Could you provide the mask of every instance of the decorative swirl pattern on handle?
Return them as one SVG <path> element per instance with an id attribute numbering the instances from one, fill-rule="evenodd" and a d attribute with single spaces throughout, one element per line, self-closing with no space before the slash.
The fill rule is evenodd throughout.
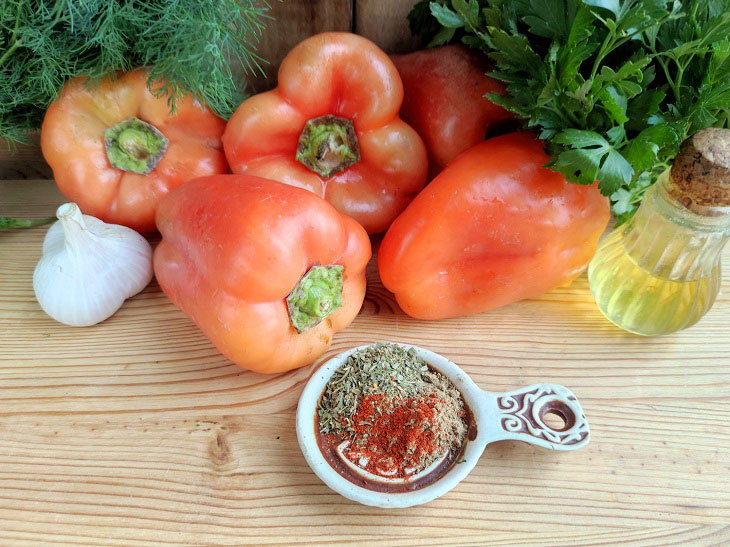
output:
<path id="1" fill-rule="evenodd" d="M 497 397 L 498 417 L 505 432 L 525 435 L 549 443 L 551 448 L 561 449 L 576 448 L 587 443 L 589 436 L 589 428 L 581 407 L 573 393 L 565 387 L 554 384 L 539 384 L 507 393 L 501 394 Z M 562 428 L 556 429 L 546 425 L 543 418 L 546 413 L 558 414 L 565 422 Z"/>

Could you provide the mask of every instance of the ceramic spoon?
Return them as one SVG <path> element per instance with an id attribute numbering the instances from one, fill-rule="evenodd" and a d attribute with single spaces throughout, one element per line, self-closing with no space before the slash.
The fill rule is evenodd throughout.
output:
<path id="1" fill-rule="evenodd" d="M 472 412 L 476 426 L 476 438 L 467 440 L 462 459 L 431 484 L 409 492 L 378 492 L 355 484 L 340 475 L 323 456 L 317 441 L 315 413 L 318 403 L 328 381 L 337 368 L 345 362 L 351 353 L 368 346 L 357 347 L 335 356 L 320 367 L 309 380 L 300 398 L 297 413 L 297 436 L 303 455 L 315 474 L 331 488 L 345 497 L 363 504 L 388 508 L 408 507 L 428 502 L 448 492 L 468 475 L 489 443 L 501 440 L 516 440 L 555 450 L 574 450 L 587 444 L 590 436 L 589 427 L 577 398 L 565 387 L 554 384 L 537 384 L 509 392 L 498 393 L 481 390 L 462 369 L 442 356 L 420 347 L 400 344 L 403 348 L 411 348 L 434 369 L 448 377 L 460 391 Z M 340 450 L 340 458 L 365 480 L 377 480 L 382 483 L 404 480 L 377 476 L 359 468 L 344 457 Z M 557 415 L 564 424 L 560 427 L 551 427 L 544 422 L 547 414 Z M 416 476 L 408 478 L 413 482 L 437 466 L 438 462 Z"/>

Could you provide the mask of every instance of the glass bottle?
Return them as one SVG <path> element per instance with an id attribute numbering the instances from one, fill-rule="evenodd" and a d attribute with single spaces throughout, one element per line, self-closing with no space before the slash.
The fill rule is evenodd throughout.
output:
<path id="1" fill-rule="evenodd" d="M 634 217 L 602 240 L 588 268 L 590 288 L 602 313 L 617 326 L 639 335 L 657 335 L 670 333 L 693 325 L 713 306 L 721 284 L 721 252 L 730 236 L 730 129 L 707 129 L 697 133 L 684 142 L 671 169 L 666 170 L 648 191 Z"/>

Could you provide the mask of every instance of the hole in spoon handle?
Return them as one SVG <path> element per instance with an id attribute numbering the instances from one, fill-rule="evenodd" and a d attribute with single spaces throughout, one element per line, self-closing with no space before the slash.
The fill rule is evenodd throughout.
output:
<path id="1" fill-rule="evenodd" d="M 589 427 L 580 404 L 574 394 L 565 387 L 555 384 L 536 384 L 520 389 L 503 393 L 494 393 L 486 392 L 486 398 L 491 411 L 493 437 L 489 440 L 517 440 L 555 450 L 571 450 L 579 448 L 588 443 L 590 436 Z"/>

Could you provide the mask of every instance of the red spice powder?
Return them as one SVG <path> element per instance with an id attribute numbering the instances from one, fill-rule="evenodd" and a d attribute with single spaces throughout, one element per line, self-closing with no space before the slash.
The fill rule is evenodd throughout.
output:
<path id="1" fill-rule="evenodd" d="M 435 439 L 436 432 L 435 427 L 436 405 L 439 400 L 435 396 L 394 400 L 386 400 L 384 394 L 373 394 L 362 398 L 352 419 L 355 435 L 347 451 L 348 459 L 357 464 L 362 457 L 369 460 L 364 468 L 371 473 L 393 477 L 405 477 L 410 474 L 405 469 L 418 467 L 425 456 L 433 454 L 439 447 Z"/>

